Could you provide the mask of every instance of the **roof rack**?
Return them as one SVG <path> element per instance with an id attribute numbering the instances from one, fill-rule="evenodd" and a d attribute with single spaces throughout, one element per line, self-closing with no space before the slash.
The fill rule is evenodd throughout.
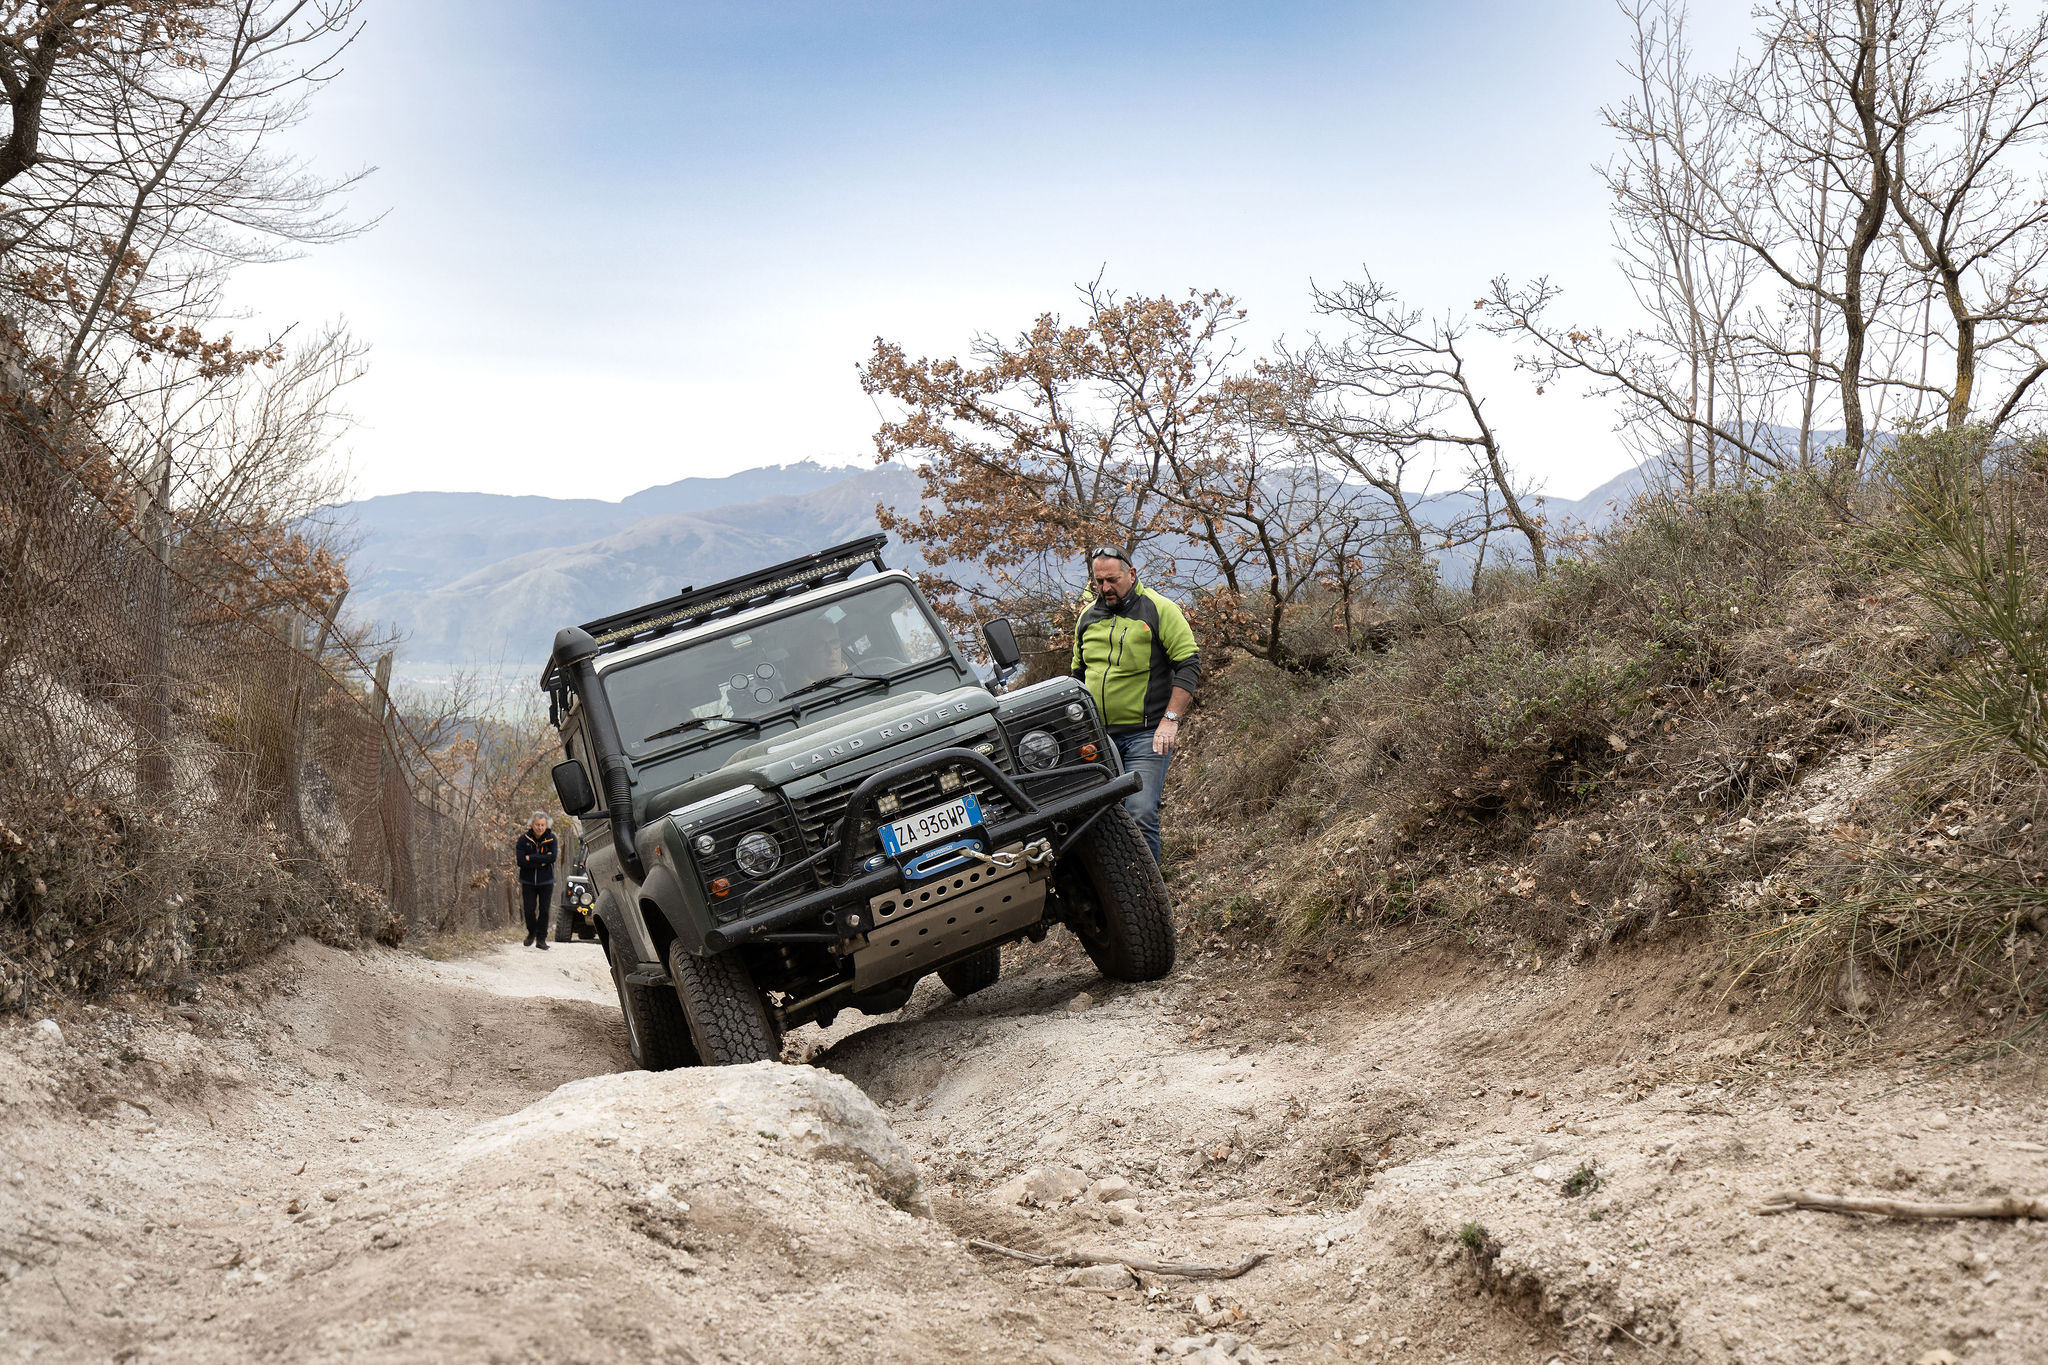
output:
<path id="1" fill-rule="evenodd" d="M 887 535 L 876 533 L 702 588 L 687 588 L 670 597 L 583 624 L 582 629 L 592 637 L 604 654 L 678 630 L 846 579 L 871 562 L 877 570 L 887 568 L 880 555 Z M 567 686 L 551 657 L 541 682 L 542 689 L 552 694 Z"/>

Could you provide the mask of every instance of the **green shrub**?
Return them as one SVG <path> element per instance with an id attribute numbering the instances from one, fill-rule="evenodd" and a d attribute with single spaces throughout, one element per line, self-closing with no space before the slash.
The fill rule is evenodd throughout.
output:
<path id="1" fill-rule="evenodd" d="M 1644 676 L 1639 663 L 1606 657 L 1589 646 L 1567 651 L 1531 650 L 1525 642 L 1496 641 L 1448 667 L 1434 696 L 1441 709 L 1462 717 L 1487 751 L 1504 752 L 1527 749 L 1561 750 L 1586 739 L 1604 737 L 1617 715 L 1627 709 Z"/>

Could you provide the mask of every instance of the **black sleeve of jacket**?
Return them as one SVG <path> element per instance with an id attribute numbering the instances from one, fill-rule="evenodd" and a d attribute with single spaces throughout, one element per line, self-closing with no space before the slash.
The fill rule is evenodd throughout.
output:
<path id="1" fill-rule="evenodd" d="M 1190 653 L 1185 659 L 1171 662 L 1169 674 L 1171 685 L 1184 689 L 1192 696 L 1197 693 L 1200 675 L 1200 652 Z"/>

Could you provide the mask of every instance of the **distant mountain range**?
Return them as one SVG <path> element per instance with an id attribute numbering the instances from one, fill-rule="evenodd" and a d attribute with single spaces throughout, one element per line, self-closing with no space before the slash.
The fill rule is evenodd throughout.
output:
<path id="1" fill-rule="evenodd" d="M 353 527 L 359 545 L 351 559 L 350 616 L 397 629 L 407 639 L 400 653 L 408 661 L 539 667 L 558 628 L 873 531 L 877 503 L 912 502 L 919 494 L 916 474 L 897 465 L 857 471 L 805 463 L 744 471 L 726 478 L 693 478 L 641 491 L 619 502 L 470 493 L 412 493 L 378 497 L 330 509 L 332 520 Z"/>
<path id="2" fill-rule="evenodd" d="M 590 619 L 875 530 L 877 504 L 907 508 L 921 493 L 916 472 L 899 465 L 854 469 L 807 463 L 751 469 L 723 478 L 691 478 L 643 490 L 618 502 L 474 493 L 423 492 L 381 496 L 328 509 L 328 519 L 354 529 L 349 615 L 403 634 L 402 660 L 411 666 L 455 664 L 537 671 L 560 625 Z M 1646 487 L 1648 470 L 1639 466 L 1579 499 L 1539 499 L 1549 518 L 1597 524 Z M 1445 525 L 1465 509 L 1456 495 L 1425 499 L 1424 519 Z M 888 560 L 915 567 L 915 558 L 899 545 Z"/>

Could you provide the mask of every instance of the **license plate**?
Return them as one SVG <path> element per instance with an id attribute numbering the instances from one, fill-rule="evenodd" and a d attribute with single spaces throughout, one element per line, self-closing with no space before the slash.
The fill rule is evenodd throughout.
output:
<path id="1" fill-rule="evenodd" d="M 982 823 L 982 818 L 977 799 L 971 792 L 952 801 L 881 825 L 878 832 L 884 849 L 893 858 L 922 846 L 961 833 Z"/>

